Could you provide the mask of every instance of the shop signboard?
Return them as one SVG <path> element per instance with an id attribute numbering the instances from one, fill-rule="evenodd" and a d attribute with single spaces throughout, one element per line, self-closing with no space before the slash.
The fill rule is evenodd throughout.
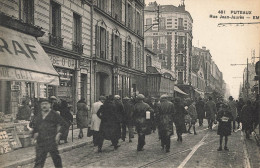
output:
<path id="1" fill-rule="evenodd" d="M 59 67 L 61 67 L 69 69 L 75 69 L 76 67 L 76 60 L 74 59 L 64 57 L 55 55 L 49 54 L 49 56 L 53 65 Z"/>

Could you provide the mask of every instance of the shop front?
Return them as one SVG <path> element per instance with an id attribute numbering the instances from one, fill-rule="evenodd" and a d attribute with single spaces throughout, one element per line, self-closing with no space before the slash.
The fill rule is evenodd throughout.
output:
<path id="1" fill-rule="evenodd" d="M 2 154 L 22 146 L 26 146 L 25 139 L 28 138 L 29 130 L 28 124 L 30 118 L 22 119 L 17 120 L 17 115 L 23 101 L 30 107 L 33 107 L 36 100 L 40 98 L 46 98 L 48 93 L 48 85 L 56 86 L 59 85 L 59 75 L 53 67 L 50 59 L 36 39 L 32 34 L 26 34 L 18 31 L 12 28 L 12 24 L 8 25 L 0 26 L 0 103 L 0 153 Z M 43 32 L 31 26 L 30 29 L 39 31 Z"/>
<path id="2" fill-rule="evenodd" d="M 68 102 L 71 106 L 74 106 L 76 98 L 76 89 L 77 77 L 76 66 L 77 60 L 75 59 L 48 53 L 48 55 L 51 61 L 53 66 L 58 73 L 59 75 L 59 81 L 60 81 L 59 85 L 48 85 L 48 97 L 53 96 L 57 97 L 59 101 L 60 100 L 64 100 Z"/>

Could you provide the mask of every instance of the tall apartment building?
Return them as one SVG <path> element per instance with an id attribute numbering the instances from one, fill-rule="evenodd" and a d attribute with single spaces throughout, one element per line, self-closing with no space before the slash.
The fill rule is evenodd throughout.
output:
<path id="1" fill-rule="evenodd" d="M 144 0 L 97 0 L 93 2 L 93 28 L 92 26 L 93 34 L 93 75 L 92 85 L 94 86 L 94 99 L 98 99 L 100 95 L 118 94 L 122 97 L 128 96 L 132 96 L 139 93 L 145 93 L 145 68 L 144 47 L 143 24 L 143 18 Z"/>
<path id="2" fill-rule="evenodd" d="M 162 61 L 162 67 L 171 70 L 175 72 L 177 77 L 177 86 L 186 90 L 188 94 L 190 89 L 189 89 L 191 82 L 191 65 L 192 43 L 192 28 L 193 20 L 189 12 L 185 10 L 185 6 L 186 5 L 182 4 L 177 7 L 172 5 L 164 5 L 158 6 L 157 2 L 151 2 L 145 8 L 145 46 L 151 50 L 159 55 L 159 57 Z M 158 14 L 157 10 L 159 10 L 159 19 Z"/>

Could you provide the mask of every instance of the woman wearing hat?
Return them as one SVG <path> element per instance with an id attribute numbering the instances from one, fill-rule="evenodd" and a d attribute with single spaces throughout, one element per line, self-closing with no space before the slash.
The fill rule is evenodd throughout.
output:
<path id="1" fill-rule="evenodd" d="M 229 150 L 227 146 L 228 138 L 229 135 L 231 135 L 231 121 L 233 121 L 233 117 L 231 112 L 226 104 L 224 104 L 223 103 L 222 108 L 218 113 L 217 116 L 217 120 L 219 123 L 217 133 L 220 137 L 220 145 L 218 149 L 218 151 L 221 151 L 222 149 L 222 145 L 223 137 L 225 137 L 225 144 L 224 149 L 228 151 Z"/>
<path id="2" fill-rule="evenodd" d="M 180 98 L 175 98 L 175 102 L 174 104 L 175 110 L 174 117 L 174 121 L 176 128 L 177 135 L 178 137 L 177 141 L 183 142 L 182 141 L 182 133 L 186 132 L 185 119 L 184 120 L 185 115 L 187 115 L 188 114 L 183 105 Z"/>

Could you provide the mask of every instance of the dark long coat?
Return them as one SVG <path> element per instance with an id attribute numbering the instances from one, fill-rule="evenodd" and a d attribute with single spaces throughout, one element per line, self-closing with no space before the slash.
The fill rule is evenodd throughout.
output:
<path id="1" fill-rule="evenodd" d="M 173 126 L 174 108 L 174 104 L 169 101 L 165 100 L 162 100 L 160 105 L 158 107 L 158 125 L 159 132 L 164 132 L 166 131 L 167 136 L 173 135 Z"/>
<path id="2" fill-rule="evenodd" d="M 150 134 L 151 132 L 151 123 L 148 118 L 147 120 L 146 118 L 146 111 L 150 111 L 150 113 L 153 113 L 153 109 L 146 103 L 142 102 L 137 102 L 134 107 L 134 112 L 133 116 L 135 123 L 136 129 L 139 135 L 140 134 Z"/>
<path id="3" fill-rule="evenodd" d="M 217 117 L 217 121 L 219 121 L 218 127 L 217 134 L 223 136 L 227 136 L 231 135 L 231 121 L 233 121 L 233 117 L 231 111 L 227 109 L 223 109 L 219 111 Z M 228 118 L 228 121 L 222 121 L 221 119 L 223 116 Z"/>
<path id="4" fill-rule="evenodd" d="M 174 121 L 176 128 L 176 132 L 178 133 L 182 133 L 186 132 L 185 119 L 184 120 L 185 115 L 187 115 L 188 114 L 184 107 L 184 106 L 179 103 L 175 103 L 175 110 L 174 117 Z"/>
<path id="5" fill-rule="evenodd" d="M 253 122 L 254 120 L 253 115 L 253 111 L 254 109 L 252 105 L 249 105 L 247 104 L 243 106 L 241 114 L 242 129 L 245 130 L 251 130 L 252 132 L 253 128 Z"/>
<path id="6" fill-rule="evenodd" d="M 206 118 L 208 119 L 215 120 L 215 114 L 217 113 L 216 104 L 211 100 L 209 101 L 205 104 Z"/>
<path id="7" fill-rule="evenodd" d="M 132 126 L 133 126 L 134 122 L 133 123 L 133 118 L 134 104 L 130 101 L 126 101 L 125 103 L 124 101 L 124 106 L 125 110 L 126 118 L 125 120 L 127 125 Z"/>
<path id="8" fill-rule="evenodd" d="M 88 116 L 88 109 L 85 102 L 82 101 L 81 103 L 80 100 L 77 104 L 77 115 L 76 113 L 77 127 L 80 128 L 87 128 L 88 126 L 87 118 Z"/>
<path id="9" fill-rule="evenodd" d="M 205 118 L 205 108 L 204 110 L 205 103 L 201 100 L 199 100 L 196 104 L 196 108 L 199 120 L 201 118 Z"/>
<path id="10" fill-rule="evenodd" d="M 120 113 L 116 107 L 114 101 L 106 101 L 100 108 L 97 113 L 97 115 L 101 120 L 100 128 L 100 132 L 104 138 L 104 139 L 109 140 L 116 140 L 120 139 L 121 135 L 121 126 L 120 128 L 121 118 Z"/>

